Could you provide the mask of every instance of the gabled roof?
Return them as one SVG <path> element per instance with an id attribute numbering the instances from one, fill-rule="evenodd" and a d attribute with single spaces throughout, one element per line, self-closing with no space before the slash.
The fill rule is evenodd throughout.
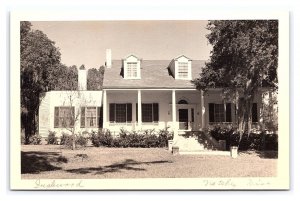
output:
<path id="1" fill-rule="evenodd" d="M 132 56 L 139 60 L 139 59 L 136 55 L 132 54 L 127 55 L 124 59 L 125 60 L 130 57 Z"/>
<path id="2" fill-rule="evenodd" d="M 184 57 L 189 60 L 193 60 L 191 59 L 186 56 L 182 54 L 183 55 L 180 55 L 174 58 L 174 60 L 176 60 L 180 58 L 180 57 Z"/>
<path id="3" fill-rule="evenodd" d="M 103 88 L 106 89 L 117 89 L 122 88 L 126 89 L 149 88 L 162 89 L 175 88 L 190 89 L 194 89 L 195 87 L 190 80 L 177 80 L 173 77 L 169 67 L 172 61 L 168 60 L 141 60 L 141 79 L 124 79 L 123 76 L 122 60 L 113 60 L 111 68 L 106 68 L 104 73 Z M 192 60 L 192 79 L 199 77 L 202 68 L 205 64 L 205 60 Z"/>

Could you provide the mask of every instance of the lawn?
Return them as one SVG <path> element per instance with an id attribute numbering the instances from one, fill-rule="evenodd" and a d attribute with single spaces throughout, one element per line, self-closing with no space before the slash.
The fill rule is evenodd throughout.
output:
<path id="1" fill-rule="evenodd" d="M 173 155 L 167 150 L 163 148 L 104 148 L 88 147 L 84 150 L 82 149 L 73 151 L 68 149 L 63 148 L 58 145 L 22 145 L 21 156 L 21 165 L 22 179 L 77 179 L 82 178 L 87 179 L 110 178 L 184 178 L 207 177 L 267 177 L 276 176 L 277 162 L 276 157 L 253 152 L 241 153 L 238 158 L 234 159 L 227 156 L 187 155 Z"/>

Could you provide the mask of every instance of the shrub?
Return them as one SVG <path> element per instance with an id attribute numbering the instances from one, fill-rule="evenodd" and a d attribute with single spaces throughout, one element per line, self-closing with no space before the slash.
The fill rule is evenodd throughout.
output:
<path id="1" fill-rule="evenodd" d="M 92 144 L 97 147 L 101 146 L 112 147 L 142 147 L 140 148 L 149 147 L 166 147 L 169 139 L 172 139 L 173 135 L 174 134 L 170 132 L 166 129 L 161 130 L 157 133 L 153 130 L 146 130 L 140 133 L 135 131 L 131 132 L 121 129 L 119 135 L 119 137 L 116 137 L 112 136 L 110 131 L 109 130 L 96 132 L 92 132 L 91 136 Z"/>
<path id="2" fill-rule="evenodd" d="M 114 146 L 113 138 L 110 131 L 108 130 L 106 131 L 101 131 L 95 132 L 93 131 L 91 135 L 91 140 L 93 145 L 97 147 L 102 146 L 107 146 L 109 147 Z"/>
<path id="3" fill-rule="evenodd" d="M 47 140 L 47 144 L 57 144 L 57 140 L 56 133 L 55 131 L 49 131 L 48 137 Z"/>
<path id="4" fill-rule="evenodd" d="M 38 135 L 34 135 L 30 137 L 30 144 L 36 145 L 40 145 L 42 140 L 42 137 L 41 136 L 37 134 Z"/>
<path id="5" fill-rule="evenodd" d="M 77 137 L 76 138 L 75 144 L 77 145 L 81 145 L 79 146 L 85 147 L 87 144 L 88 139 L 85 137 L 81 135 L 80 135 Z"/>
<path id="6" fill-rule="evenodd" d="M 267 134 L 264 132 L 255 133 L 251 133 L 248 135 L 247 133 L 243 133 L 241 139 L 240 138 L 240 133 L 236 132 L 235 129 L 227 127 L 227 128 L 218 127 L 214 127 L 205 132 L 207 132 L 218 141 L 219 140 L 225 140 L 226 142 L 226 150 L 230 150 L 230 146 L 238 146 L 240 151 L 241 150 L 278 150 L 278 139 L 277 134 Z"/>

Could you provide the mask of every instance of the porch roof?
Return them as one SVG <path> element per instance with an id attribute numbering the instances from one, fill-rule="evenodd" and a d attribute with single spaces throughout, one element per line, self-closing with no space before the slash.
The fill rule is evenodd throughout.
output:
<path id="1" fill-rule="evenodd" d="M 174 88 L 181 89 L 194 89 L 195 87 L 190 80 L 176 80 L 173 76 L 169 69 L 169 67 L 172 61 L 168 60 L 141 60 L 141 79 L 124 79 L 123 76 L 122 60 L 113 60 L 111 68 L 106 68 L 104 73 L 103 88 L 106 89 L 120 89 L 118 88 L 127 89 L 149 88 L 162 89 Z M 199 72 L 200 74 L 202 68 L 205 64 L 205 60 L 192 60 L 192 79 L 199 77 Z"/>

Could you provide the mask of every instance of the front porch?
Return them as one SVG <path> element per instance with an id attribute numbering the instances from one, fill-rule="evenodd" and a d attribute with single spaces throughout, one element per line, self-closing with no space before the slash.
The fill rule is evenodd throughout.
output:
<path id="1" fill-rule="evenodd" d="M 108 129 L 114 133 L 118 133 L 121 128 L 130 131 L 135 131 L 152 129 L 156 129 L 156 130 L 168 128 L 174 132 L 174 139 L 176 139 L 178 135 L 186 131 L 194 131 L 204 127 L 204 115 L 203 94 L 195 89 L 166 89 L 162 90 L 154 89 L 134 89 L 121 90 L 103 89 L 103 128 Z"/>

